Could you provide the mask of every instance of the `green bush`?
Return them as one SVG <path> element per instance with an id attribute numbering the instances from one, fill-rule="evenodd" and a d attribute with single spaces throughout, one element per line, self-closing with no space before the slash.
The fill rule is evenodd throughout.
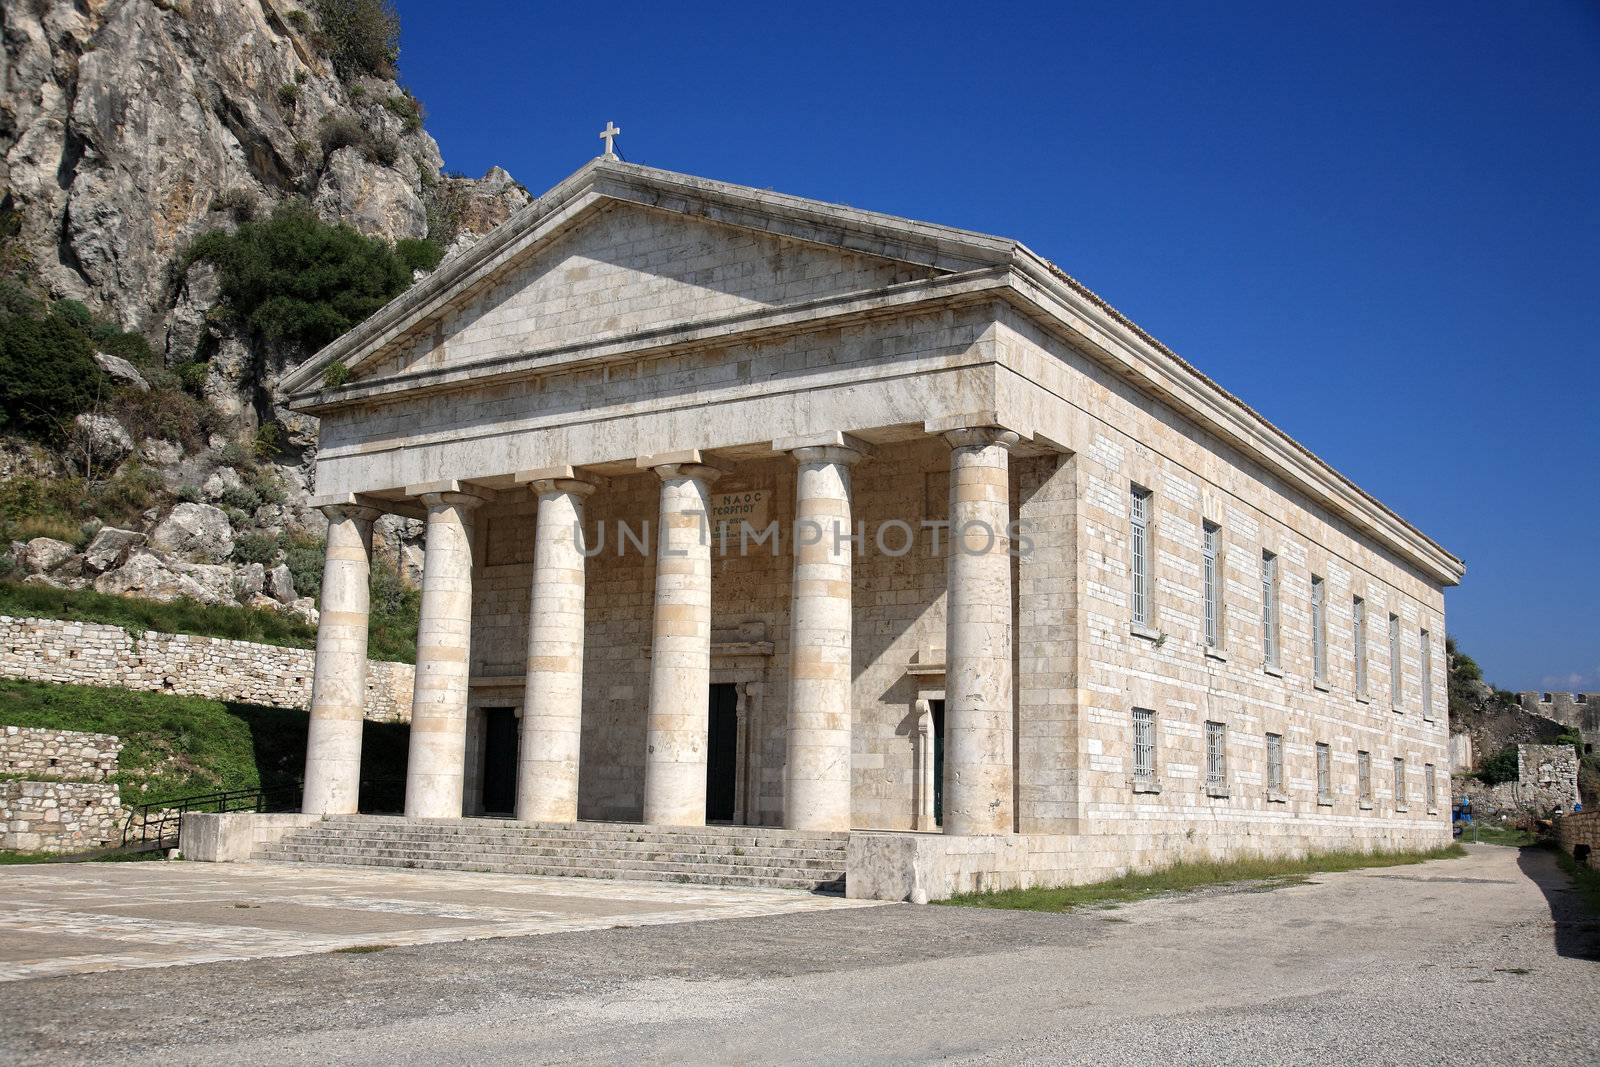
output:
<path id="1" fill-rule="evenodd" d="M 1482 781 L 1491 786 L 1502 783 L 1517 780 L 1519 776 L 1518 751 L 1516 744 L 1508 744 L 1493 756 L 1483 761 L 1475 774 Z"/>
<path id="2" fill-rule="evenodd" d="M 110 382 L 93 359 L 93 345 L 77 315 L 77 308 L 87 312 L 77 301 L 59 301 L 49 317 L 37 318 L 22 314 L 0 314 L 0 428 L 48 439 L 59 439 L 66 424 L 76 415 L 89 410 L 101 398 L 110 394 Z"/>
<path id="3" fill-rule="evenodd" d="M 325 559 L 325 542 L 321 539 L 298 534 L 290 537 L 284 547 L 285 556 L 284 563 L 289 569 L 297 595 L 320 598 L 320 585 Z"/>
<path id="4" fill-rule="evenodd" d="M 274 567 L 279 545 L 278 538 L 266 534 L 248 533 L 235 540 L 233 554 L 234 558 L 241 563 L 258 563 L 266 567 Z"/>
<path id="5" fill-rule="evenodd" d="M 233 509 L 243 513 L 253 513 L 263 502 L 260 496 L 254 489 L 247 485 L 242 484 L 237 486 L 231 486 L 224 490 L 221 497 L 221 503 L 224 508 Z"/>
<path id="6" fill-rule="evenodd" d="M 397 241 L 395 245 L 395 253 L 410 271 L 432 271 L 443 258 L 444 249 L 438 242 L 427 238 L 418 239 L 404 238 Z"/>
<path id="7" fill-rule="evenodd" d="M 83 525 L 90 520 L 121 527 L 139 527 L 142 523 L 142 512 L 161 502 L 162 485 L 159 475 L 135 462 L 126 463 L 112 478 L 91 483 L 79 477 L 52 479 L 19 476 L 0 481 L 0 540 L 25 539 L 30 536 L 52 536 L 75 543 L 83 541 Z"/>
<path id="8" fill-rule="evenodd" d="M 323 153 L 327 156 L 344 147 L 353 147 L 364 148 L 369 136 L 366 130 L 356 118 L 346 115 L 333 115 L 324 119 L 319 128 L 319 135 Z"/>
<path id="9" fill-rule="evenodd" d="M 278 86 L 277 95 L 279 104 L 286 109 L 293 109 L 298 101 L 300 90 L 298 85 L 291 83 L 285 83 Z"/>
<path id="10" fill-rule="evenodd" d="M 75 328 L 86 333 L 91 329 L 93 322 L 92 315 L 86 305 L 76 299 L 64 298 L 55 301 L 52 307 L 52 314 L 58 317 Z"/>
<path id="11" fill-rule="evenodd" d="M 372 313 L 410 284 L 410 272 L 387 243 L 362 236 L 349 227 L 325 224 L 303 205 L 284 205 L 266 221 L 242 224 L 234 234 L 216 230 L 201 237 L 191 249 L 191 260 L 205 259 L 218 266 L 222 298 L 236 318 L 269 342 L 289 345 L 303 352 L 315 352 Z"/>
<path id="12" fill-rule="evenodd" d="M 312 6 L 320 27 L 319 43 L 327 54 L 340 78 L 346 80 L 364 75 L 384 79 L 393 78 L 399 53 L 400 33 L 399 17 L 389 0 L 313 0 Z"/>
<path id="13" fill-rule="evenodd" d="M 408 133 L 420 130 L 423 124 L 423 109 L 419 101 L 408 92 L 403 91 L 400 95 L 385 98 L 383 102 L 385 108 L 402 120 L 403 127 Z"/>

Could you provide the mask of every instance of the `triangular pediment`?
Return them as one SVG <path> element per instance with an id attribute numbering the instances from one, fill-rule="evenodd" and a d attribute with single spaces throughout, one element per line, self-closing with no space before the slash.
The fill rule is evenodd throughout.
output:
<path id="1" fill-rule="evenodd" d="M 351 380 L 372 381 L 388 375 L 443 368 L 615 338 L 847 294 L 868 292 L 898 283 L 938 276 L 936 268 L 818 244 L 651 207 L 609 202 L 546 243 L 532 249 L 453 302 L 428 329 L 357 370 Z"/>
<path id="2" fill-rule="evenodd" d="M 282 384 L 295 397 L 311 402 L 330 367 L 344 367 L 337 379 L 355 386 L 429 370 L 463 369 L 512 357 L 629 336 L 874 290 L 1006 262 L 1016 245 L 1005 239 L 602 159 L 582 169 L 298 368 Z"/>

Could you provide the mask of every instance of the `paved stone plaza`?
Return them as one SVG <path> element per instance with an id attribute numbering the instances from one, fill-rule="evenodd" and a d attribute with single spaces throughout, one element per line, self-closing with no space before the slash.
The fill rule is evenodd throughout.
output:
<path id="1" fill-rule="evenodd" d="M 812 901 L 799 913 L 696 923 L 675 922 L 705 907 L 706 895 L 632 886 L 558 885 L 572 912 L 605 902 L 688 902 L 691 909 L 664 916 L 641 903 L 628 914 L 550 919 L 601 927 L 576 932 L 415 945 L 366 955 L 331 953 L 0 983 L 0 1061 L 16 1065 L 106 1062 L 180 1064 L 813 1062 L 1184 1063 L 1586 1064 L 1600 1061 L 1600 941 L 1549 853 L 1473 845 L 1465 859 L 1323 876 L 1275 891 L 1224 890 L 1062 915 L 891 905 L 854 909 Z M 387 897 L 415 902 L 425 884 L 447 894 L 506 883 L 453 874 L 437 879 L 383 877 Z M 306 871 L 323 895 L 342 884 L 345 902 L 367 894 L 361 872 Z M 169 869 L 138 864 L 118 874 L 134 906 Z M 784 898 L 716 891 L 730 915 Z M 263 884 L 258 872 L 234 867 L 239 886 Z M 652 913 L 659 923 L 619 928 Z"/>
<path id="2" fill-rule="evenodd" d="M 269 864 L 103 863 L 44 865 L 6 869 L 0 876 L 0 982 L 40 977 L 329 952 L 372 945 L 405 946 L 843 908 L 870 903 L 786 890 L 722 889 L 571 878 L 537 878 L 464 872 L 398 871 Z"/>

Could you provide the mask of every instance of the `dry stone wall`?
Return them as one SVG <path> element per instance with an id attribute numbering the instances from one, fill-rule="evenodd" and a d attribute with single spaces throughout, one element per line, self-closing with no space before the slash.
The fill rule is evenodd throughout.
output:
<path id="1" fill-rule="evenodd" d="M 95 685 L 291 708 L 309 708 L 315 657 L 314 651 L 199 636 L 150 633 L 135 635 L 117 626 L 69 621 L 0 616 L 0 677 L 47 682 Z M 403 663 L 371 662 L 368 667 L 366 718 L 376 722 L 409 722 L 414 668 Z"/>

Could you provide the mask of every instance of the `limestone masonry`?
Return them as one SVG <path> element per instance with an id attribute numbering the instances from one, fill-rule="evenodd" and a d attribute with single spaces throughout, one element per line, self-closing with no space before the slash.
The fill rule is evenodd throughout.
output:
<path id="1" fill-rule="evenodd" d="M 1190 858 L 1443 845 L 1450 840 L 1443 589 L 1460 581 L 1463 563 L 1018 242 L 602 159 L 589 164 L 284 379 L 296 408 L 321 419 L 315 501 L 342 532 L 323 587 L 345 591 L 322 616 L 309 764 L 306 813 L 350 815 L 361 762 L 351 697 L 364 690 L 365 579 L 374 517 L 383 512 L 427 520 L 406 810 L 415 817 L 482 814 L 849 831 L 849 893 L 921 900 L 968 888 L 1083 881 Z"/>
<path id="2" fill-rule="evenodd" d="M 0 849 L 34 852 L 69 852 L 97 848 L 119 841 L 126 810 L 121 806 L 119 788 L 105 780 L 115 772 L 122 742 L 112 735 L 7 726 L 0 728 L 0 776 L 8 776 L 0 781 Z"/>
<path id="3" fill-rule="evenodd" d="M 310 705 L 314 673 L 314 651 L 207 637 L 149 632 L 136 636 L 117 626 L 68 621 L 0 616 L 0 677 L 39 681 L 115 687 L 290 708 L 306 708 Z M 408 663 L 372 663 L 367 670 L 365 705 L 367 718 L 383 723 L 409 720 L 413 669 Z"/>

